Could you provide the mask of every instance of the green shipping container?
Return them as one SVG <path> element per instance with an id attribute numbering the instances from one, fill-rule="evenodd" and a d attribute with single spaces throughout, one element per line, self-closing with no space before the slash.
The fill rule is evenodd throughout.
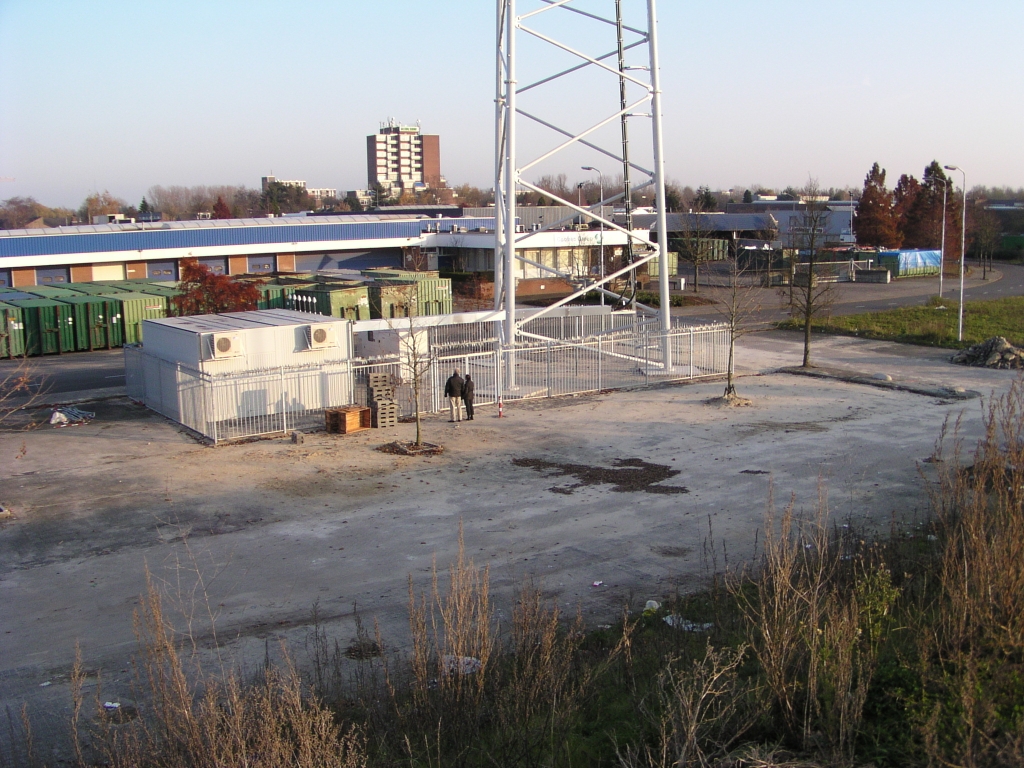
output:
<path id="1" fill-rule="evenodd" d="M 370 286 L 371 308 L 374 317 L 395 317 L 413 315 L 432 315 L 451 314 L 453 310 L 451 280 L 447 278 L 423 278 L 409 281 L 404 277 L 379 279 Z"/>
<path id="2" fill-rule="evenodd" d="M 155 295 L 162 296 L 169 299 L 182 294 L 181 290 L 175 287 L 150 284 L 144 284 L 136 287 L 133 292 L 143 293 L 149 295 Z"/>
<path id="3" fill-rule="evenodd" d="M 25 354 L 31 356 L 75 351 L 75 334 L 73 313 L 69 306 L 53 299 L 39 298 L 37 299 L 22 299 L 9 302 L 22 310 L 25 338 Z"/>
<path id="4" fill-rule="evenodd" d="M 56 300 L 69 305 L 73 311 L 76 348 L 81 351 L 123 346 L 122 324 L 115 321 L 120 310 L 120 305 L 115 299 L 107 297 L 79 295 L 71 297 L 63 297 Z"/>
<path id="5" fill-rule="evenodd" d="M 115 293 L 130 292 L 126 289 L 112 286 L 109 285 L 89 282 L 87 283 L 74 283 L 68 284 L 68 288 L 82 295 L 105 295 Z"/>
<path id="6" fill-rule="evenodd" d="M 167 301 L 166 297 L 137 293 L 122 293 L 105 296 L 120 303 L 120 310 L 116 319 L 122 326 L 123 344 L 133 344 L 142 342 L 142 321 L 146 319 L 159 319 L 167 316 Z"/>
<path id="7" fill-rule="evenodd" d="M 368 286 L 350 284 L 345 288 L 322 286 L 305 288 L 295 291 L 287 308 L 298 311 L 311 312 L 334 317 L 352 320 L 365 320 L 371 317 Z"/>
<path id="8" fill-rule="evenodd" d="M 23 310 L 13 305 L 0 302 L 0 357 L 15 358 L 25 354 L 25 337 L 23 317 Z"/>
<path id="9" fill-rule="evenodd" d="M 23 289 L 25 293 L 44 298 L 58 298 L 79 295 L 78 292 L 67 287 L 59 286 L 31 286 Z"/>
<path id="10" fill-rule="evenodd" d="M 398 280 L 404 282 L 410 282 L 424 280 L 434 280 L 439 279 L 439 271 L 416 271 L 393 268 L 372 268 L 363 270 L 359 273 L 364 277 L 376 280 Z"/>

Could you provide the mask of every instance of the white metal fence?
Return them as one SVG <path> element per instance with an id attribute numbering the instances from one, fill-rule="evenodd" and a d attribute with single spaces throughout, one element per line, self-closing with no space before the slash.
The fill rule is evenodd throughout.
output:
<path id="1" fill-rule="evenodd" d="M 421 412 L 438 412 L 444 409 L 444 384 L 454 369 L 473 376 L 477 406 L 513 400 L 645 386 L 653 383 L 719 376 L 727 373 L 729 332 L 725 325 L 675 328 L 666 335 L 641 324 L 631 328 L 576 340 L 533 341 L 503 349 L 493 342 L 490 349 L 454 354 L 427 354 L 416 377 L 410 362 L 397 359 L 344 361 L 319 365 L 211 375 L 149 356 L 140 346 L 125 346 L 125 365 L 128 396 L 216 442 L 323 426 L 325 408 L 368 403 L 367 383 L 370 373 L 389 373 L 402 417 L 414 416 L 416 389 Z"/>

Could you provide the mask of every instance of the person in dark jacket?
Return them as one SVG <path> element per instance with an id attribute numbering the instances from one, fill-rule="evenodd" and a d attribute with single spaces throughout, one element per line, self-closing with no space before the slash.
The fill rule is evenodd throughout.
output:
<path id="1" fill-rule="evenodd" d="M 468 420 L 473 420 L 474 416 L 474 408 L 473 406 L 475 385 L 469 373 L 467 373 L 463 384 L 462 393 L 462 398 L 465 405 Z"/>
<path id="2" fill-rule="evenodd" d="M 461 409 L 464 381 L 456 368 L 446 382 L 444 395 L 448 398 L 450 410 L 450 422 L 461 422 Z"/>

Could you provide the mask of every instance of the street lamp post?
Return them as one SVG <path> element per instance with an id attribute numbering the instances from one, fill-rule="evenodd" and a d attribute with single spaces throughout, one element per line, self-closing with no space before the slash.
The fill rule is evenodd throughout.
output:
<path id="1" fill-rule="evenodd" d="M 962 185 L 963 196 L 962 207 L 961 255 L 960 264 L 959 287 L 958 328 L 958 341 L 963 341 L 963 305 L 965 270 L 965 249 L 966 227 L 966 211 L 967 207 L 966 188 L 966 175 L 964 170 L 958 166 L 950 165 L 945 165 L 944 169 L 959 171 L 963 176 Z"/>
<path id="2" fill-rule="evenodd" d="M 940 278 L 939 297 L 941 298 L 943 294 L 944 266 L 945 252 L 946 222 L 947 198 L 949 179 L 943 179 L 943 195 L 942 218 L 941 234 L 940 257 Z"/>
<path id="3" fill-rule="evenodd" d="M 582 170 L 595 172 L 599 175 L 600 200 L 599 204 L 600 208 L 599 218 L 600 230 L 599 248 L 600 248 L 600 277 L 603 282 L 605 274 L 605 264 L 603 244 L 604 223 L 603 218 L 603 205 L 604 201 L 603 184 L 603 173 L 594 167 L 588 166 L 583 166 Z M 601 290 L 599 293 L 601 306 L 605 305 L 604 285 L 602 283 Z"/>

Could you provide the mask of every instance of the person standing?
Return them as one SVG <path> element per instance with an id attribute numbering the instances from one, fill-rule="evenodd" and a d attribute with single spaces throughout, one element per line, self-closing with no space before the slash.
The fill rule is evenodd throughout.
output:
<path id="1" fill-rule="evenodd" d="M 460 375 L 458 369 L 454 369 L 453 375 L 446 381 L 444 394 L 448 398 L 450 411 L 450 422 L 461 422 L 461 410 L 464 381 Z"/>
<path id="2" fill-rule="evenodd" d="M 475 386 L 470 374 L 467 373 L 463 384 L 462 393 L 462 398 L 466 408 L 467 420 L 474 420 L 474 394 Z"/>

